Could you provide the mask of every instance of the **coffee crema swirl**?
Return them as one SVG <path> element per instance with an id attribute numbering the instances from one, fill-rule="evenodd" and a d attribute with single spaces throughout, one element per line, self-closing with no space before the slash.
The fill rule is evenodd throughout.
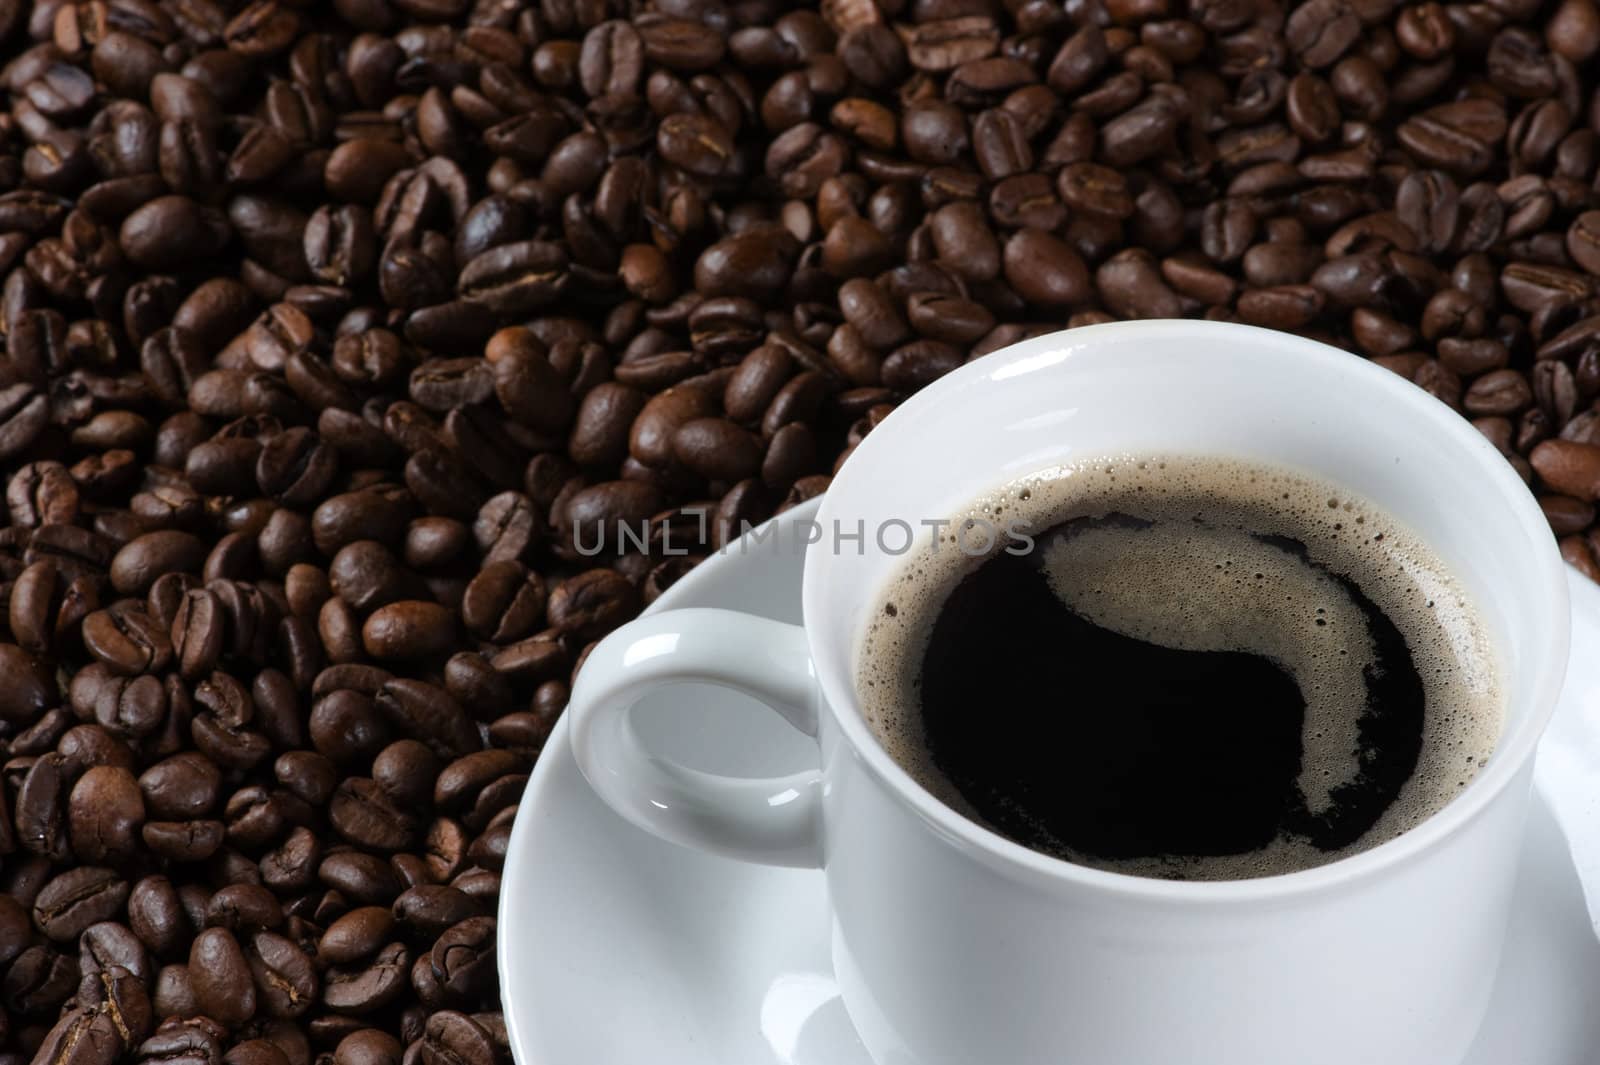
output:
<path id="1" fill-rule="evenodd" d="M 1186 879 L 1233 879 L 1286 873 L 1330 862 L 1396 837 L 1440 810 L 1486 765 L 1500 733 L 1503 699 L 1493 644 L 1467 593 L 1431 548 L 1392 516 L 1341 488 L 1298 472 L 1228 458 L 1126 454 L 1040 471 L 971 503 L 939 538 L 914 551 L 879 595 L 859 649 L 856 678 L 867 720 L 890 755 L 941 801 L 1028 847 L 1077 863 L 1139 875 Z M 1025 539 L 1000 537 L 983 558 L 960 549 L 986 538 L 960 535 L 968 521 L 1025 532 Z"/>

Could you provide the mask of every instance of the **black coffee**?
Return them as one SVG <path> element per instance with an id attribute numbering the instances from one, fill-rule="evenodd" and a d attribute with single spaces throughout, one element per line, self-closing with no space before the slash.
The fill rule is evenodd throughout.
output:
<path id="1" fill-rule="evenodd" d="M 1433 552 L 1394 519 L 1342 490 L 1291 472 L 1224 460 L 1168 457 L 1118 460 L 1033 476 L 974 504 L 928 552 L 918 552 L 886 590 L 861 651 L 861 688 L 867 713 L 890 752 L 934 794 L 1019 843 L 1081 863 L 1162 877 L 1227 878 L 1274 874 L 1317 865 L 1390 839 L 1435 812 L 1468 782 L 1492 751 L 1500 724 L 1500 692 L 1487 637 L 1465 595 Z"/>

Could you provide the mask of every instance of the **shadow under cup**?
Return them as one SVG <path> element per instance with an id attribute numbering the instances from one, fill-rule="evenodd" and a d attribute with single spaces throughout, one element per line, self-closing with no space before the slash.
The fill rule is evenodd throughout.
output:
<path id="1" fill-rule="evenodd" d="M 836 477 L 818 515 L 823 537 L 806 558 L 803 599 L 811 653 L 824 698 L 823 759 L 857 762 L 866 772 L 825 774 L 867 781 L 826 811 L 836 962 L 852 1017 L 879 1063 L 953 1061 L 1007 1044 L 1016 1061 L 1048 1060 L 1050 1011 L 1074 1015 L 1070 1050 L 1113 1053 L 1120 1062 L 1165 1061 L 1163 1035 L 1138 1035 L 1138 1025 L 1167 1024 L 1176 1040 L 1255 1021 L 1257 1008 L 1286 1014 L 1254 1037 L 1233 1035 L 1241 1061 L 1458 1061 L 1483 1014 L 1503 938 L 1535 747 L 1553 709 L 1565 671 L 1568 620 L 1565 577 L 1550 531 L 1531 495 L 1500 454 L 1463 418 L 1410 383 L 1358 357 L 1287 334 L 1225 323 L 1165 321 L 1089 326 L 1027 341 L 969 364 L 911 398 L 865 439 Z M 906 558 L 877 544 L 871 531 L 892 523 L 949 518 L 986 491 L 1045 468 L 1108 454 L 1155 452 L 1227 456 L 1298 469 L 1337 484 L 1385 509 L 1429 542 L 1470 593 L 1500 654 L 1507 716 L 1490 764 L 1443 810 L 1397 839 L 1324 866 L 1250 881 L 1182 882 L 1145 879 L 1068 864 L 1010 842 L 940 804 L 888 758 L 860 716 L 854 693 L 854 654 L 877 593 Z M 984 993 L 977 979 L 923 975 L 958 950 L 959 929 L 938 949 L 871 925 L 897 895 L 908 912 L 952 914 L 987 897 L 1010 910 L 1009 926 L 1031 928 L 1004 960 L 1025 989 L 1031 970 L 1057 995 L 971 1004 L 976 1015 L 1020 1018 L 1017 1030 L 929 1019 L 922 1000 Z M 857 859 L 857 852 L 919 827 L 924 840 L 893 844 L 894 855 Z M 895 869 L 944 865 L 949 883 L 932 888 Z M 868 531 L 863 548 L 831 549 L 836 528 Z M 850 820 L 895 807 L 901 822 L 857 829 Z M 1076 967 L 1051 959 L 1050 950 L 1093 954 Z M 1308 973 L 1304 995 L 1286 985 Z"/>

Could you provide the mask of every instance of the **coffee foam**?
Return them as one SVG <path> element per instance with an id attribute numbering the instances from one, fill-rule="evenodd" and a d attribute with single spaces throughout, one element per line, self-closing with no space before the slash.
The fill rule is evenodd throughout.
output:
<path id="1" fill-rule="evenodd" d="M 1394 518 L 1329 482 L 1291 471 L 1222 458 L 1124 455 L 1040 471 L 988 494 L 952 519 L 953 531 L 968 519 L 1034 534 L 1070 519 L 1120 513 L 1159 523 L 1136 533 L 1103 525 L 1036 540 L 1050 585 L 1068 607 L 1101 627 L 1165 646 L 1198 651 L 1249 651 L 1270 658 L 1295 677 L 1306 703 L 1301 787 L 1313 814 L 1327 806 L 1330 789 L 1356 773 L 1357 720 L 1366 700 L 1363 669 L 1375 654 L 1359 608 L 1329 574 L 1251 534 L 1283 535 L 1305 543 L 1311 560 L 1351 580 L 1404 634 L 1425 687 L 1426 717 L 1422 749 L 1415 772 L 1377 824 L 1350 847 L 1325 852 L 1300 839 L 1281 837 L 1265 848 L 1239 855 L 1106 861 L 1056 847 L 1057 856 L 1081 864 L 1137 875 L 1187 879 L 1237 879 L 1273 875 L 1332 862 L 1398 836 L 1446 806 L 1486 763 L 1501 733 L 1503 697 L 1493 645 L 1464 589 L 1427 544 Z M 919 675 L 932 624 L 954 585 L 983 560 L 959 550 L 958 532 L 946 530 L 936 541 L 926 537 L 880 594 L 858 651 L 857 678 L 864 716 L 887 752 L 925 788 L 963 815 L 981 820 L 933 764 L 922 742 Z M 999 539 L 995 551 L 1019 544 Z"/>

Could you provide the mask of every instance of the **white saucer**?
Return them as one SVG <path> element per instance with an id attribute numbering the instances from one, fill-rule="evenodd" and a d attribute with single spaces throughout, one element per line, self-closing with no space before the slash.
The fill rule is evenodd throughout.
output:
<path id="1" fill-rule="evenodd" d="M 838 998 L 829 960 L 829 925 L 822 874 L 737 863 L 659 842 L 615 816 L 590 790 L 572 759 L 564 720 L 556 728 L 526 790 L 506 856 L 500 904 L 498 954 L 505 1020 L 518 1065 L 871 1065 Z M 1535 802 L 1510 938 L 1490 1014 L 1465 1065 L 1594 1065 L 1600 1052 L 1600 954 L 1566 838 L 1542 792 Z M 684 685 L 635 719 L 659 751 L 697 768 L 762 775 L 796 771 L 813 764 L 812 742 L 728 691 Z M 721 606 L 798 622 L 802 555 L 786 534 L 744 556 L 737 549 L 694 570 L 660 599 L 656 607 Z M 1600 655 L 1576 653 L 1558 718 L 1575 713 L 1600 724 Z M 1574 648 L 1600 648 L 1600 591 L 1573 573 Z M 779 521 L 805 520 L 815 503 L 788 512 Z"/>

